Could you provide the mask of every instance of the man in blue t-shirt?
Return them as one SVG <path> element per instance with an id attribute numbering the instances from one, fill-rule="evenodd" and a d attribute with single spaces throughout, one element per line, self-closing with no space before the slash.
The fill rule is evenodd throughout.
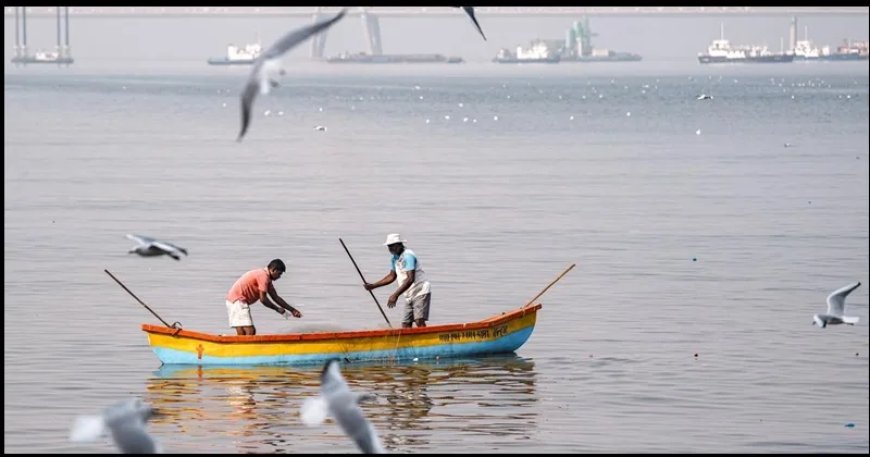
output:
<path id="1" fill-rule="evenodd" d="M 398 278 L 398 288 L 389 298 L 387 306 L 393 309 L 400 295 L 404 294 L 406 301 L 405 311 L 402 324 L 403 328 L 410 328 L 414 322 L 419 327 L 425 327 L 429 316 L 430 298 L 430 284 L 426 279 L 419 260 L 413 251 L 405 248 L 403 244 L 406 240 L 402 239 L 400 234 L 388 234 L 385 244 L 392 255 L 390 271 L 386 276 L 377 282 L 364 284 L 365 289 L 370 291 L 374 289 L 391 283 Z"/>

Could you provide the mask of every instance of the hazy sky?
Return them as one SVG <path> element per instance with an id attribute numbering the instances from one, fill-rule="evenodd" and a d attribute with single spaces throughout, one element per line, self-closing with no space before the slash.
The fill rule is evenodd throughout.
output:
<path id="1" fill-rule="evenodd" d="M 265 46 L 290 29 L 306 24 L 311 20 L 303 17 L 242 17 L 238 18 L 178 17 L 147 17 L 109 18 L 72 16 L 70 30 L 72 54 L 77 61 L 126 59 L 159 60 L 205 60 L 210 57 L 224 55 L 227 43 L 241 44 L 254 40 L 258 33 Z M 781 38 L 788 47 L 789 16 L 738 16 L 636 17 L 592 16 L 589 25 L 599 36 L 592 38 L 595 47 L 640 53 L 647 60 L 691 60 L 719 35 L 719 24 L 724 21 L 726 37 L 736 44 L 767 44 L 773 51 L 779 51 Z M 466 17 L 384 17 L 379 19 L 384 53 L 437 53 L 460 56 L 469 61 L 488 61 L 502 48 L 524 45 L 534 38 L 564 39 L 566 31 L 577 17 L 489 17 L 481 13 L 478 18 L 488 38 L 485 43 Z M 798 16 L 798 36 L 802 39 L 805 25 L 809 27 L 810 38 L 818 45 L 838 45 L 843 39 L 868 40 L 870 29 L 866 13 L 852 16 Z M 347 17 L 329 31 L 325 54 L 330 57 L 343 51 L 362 51 L 366 49 L 362 23 L 360 17 Z M 32 17 L 28 17 L 28 43 L 30 49 L 53 49 L 56 39 L 55 17 Z M 7 67 L 13 54 L 14 38 L 14 18 L 7 15 L 4 26 L 4 60 Z M 310 52 L 310 44 L 306 44 L 289 53 L 288 60 L 306 59 Z"/>

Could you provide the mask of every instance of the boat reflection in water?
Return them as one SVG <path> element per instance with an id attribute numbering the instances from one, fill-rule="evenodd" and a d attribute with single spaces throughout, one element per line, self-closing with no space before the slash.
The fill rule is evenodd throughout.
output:
<path id="1" fill-rule="evenodd" d="M 362 409 L 377 431 L 386 449 L 391 452 L 460 452 L 454 447 L 461 434 L 472 435 L 473 444 L 507 449 L 513 439 L 526 443 L 538 426 L 536 375 L 533 360 L 510 354 L 466 359 L 450 359 L 402 363 L 366 362 L 342 363 L 341 372 L 354 392 L 376 394 L 377 401 L 362 404 Z M 245 452 L 357 452 L 356 447 L 332 420 L 318 427 L 306 427 L 299 418 L 299 410 L 305 398 L 319 395 L 321 366 L 196 366 L 164 365 L 148 380 L 145 399 L 163 414 L 152 419 L 152 430 L 168 452 Z"/>

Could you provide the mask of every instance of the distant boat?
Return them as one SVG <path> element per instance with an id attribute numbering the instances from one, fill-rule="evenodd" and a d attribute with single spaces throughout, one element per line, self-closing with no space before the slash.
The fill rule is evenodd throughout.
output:
<path id="1" fill-rule="evenodd" d="M 585 56 L 580 55 L 578 56 L 562 57 L 560 61 L 567 62 L 618 62 L 641 61 L 643 56 L 635 53 L 613 51 L 605 49 L 604 50 L 594 49 L 591 55 Z"/>
<path id="2" fill-rule="evenodd" d="M 325 62 L 332 63 L 354 63 L 377 64 L 404 63 L 462 63 L 465 61 L 460 57 L 449 57 L 439 54 L 387 54 L 373 55 L 360 52 L 353 54 L 345 52 L 333 57 L 327 58 Z"/>
<path id="3" fill-rule="evenodd" d="M 213 65 L 251 65 L 260 55 L 262 51 L 261 43 L 256 43 L 247 44 L 243 47 L 238 46 L 231 44 L 227 46 L 226 56 L 213 58 L 208 58 L 208 64 Z"/>
<path id="4" fill-rule="evenodd" d="M 834 51 L 832 52 L 829 45 L 821 48 L 815 47 L 809 39 L 796 41 L 794 52 L 795 60 L 802 61 L 853 61 L 868 60 L 869 56 L 867 42 L 845 42 Z"/>
<path id="5" fill-rule="evenodd" d="M 732 46 L 729 40 L 724 38 L 724 25 L 721 25 L 720 39 L 715 40 L 709 45 L 706 53 L 698 53 L 698 62 L 702 64 L 719 63 L 791 63 L 794 59 L 794 54 L 787 54 L 783 53 L 777 54 L 770 52 L 766 46 Z"/>
<path id="6" fill-rule="evenodd" d="M 561 62 L 623 62 L 638 61 L 642 60 L 642 56 L 635 53 L 619 51 L 614 51 L 609 49 L 595 48 L 592 42 L 592 36 L 597 35 L 591 32 L 588 16 L 584 16 L 581 21 L 575 21 L 572 27 L 567 30 L 566 37 L 563 43 L 555 40 L 551 40 L 551 48 L 560 48 Z"/>
<path id="7" fill-rule="evenodd" d="M 707 53 L 698 53 L 698 62 L 703 64 L 716 63 L 789 63 L 793 61 L 795 56 L 792 54 L 776 54 L 769 52 L 766 46 L 746 46 L 732 47 L 728 40 L 721 39 L 719 40 L 714 40 L 708 48 Z"/>
<path id="8" fill-rule="evenodd" d="M 602 62 L 624 62 L 639 61 L 643 58 L 638 54 L 593 47 L 591 36 L 595 36 L 591 31 L 588 17 L 583 17 L 582 21 L 575 21 L 572 27 L 568 29 L 565 40 L 543 39 L 534 39 L 527 48 L 517 47 L 515 53 L 508 49 L 501 49 L 494 61 L 500 63 L 548 63 L 571 62 L 579 63 Z"/>
<path id="9" fill-rule="evenodd" d="M 56 64 L 70 64 L 74 62 L 73 58 L 66 56 L 62 56 L 60 52 L 38 51 L 34 55 L 30 56 L 26 55 L 13 57 L 11 60 L 12 63 L 23 64 L 37 63 Z"/>
<path id="10" fill-rule="evenodd" d="M 525 48 L 518 46 L 515 53 L 505 48 L 501 49 L 493 60 L 494 62 L 499 63 L 559 63 L 561 59 L 559 54 L 551 50 L 544 40 L 536 40 L 531 42 L 529 47 Z"/>

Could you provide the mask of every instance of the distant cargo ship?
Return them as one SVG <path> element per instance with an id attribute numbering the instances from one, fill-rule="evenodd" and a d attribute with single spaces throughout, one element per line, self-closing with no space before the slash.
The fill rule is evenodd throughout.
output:
<path id="1" fill-rule="evenodd" d="M 595 49 L 591 55 L 586 56 L 562 57 L 561 61 L 568 62 L 621 62 L 638 61 L 642 60 L 642 56 L 638 54 L 626 52 L 618 52 L 604 49 L 604 50 Z"/>
<path id="2" fill-rule="evenodd" d="M 698 62 L 702 64 L 717 63 L 791 63 L 794 59 L 794 54 L 787 54 L 783 53 L 775 54 L 770 52 L 766 46 L 732 46 L 728 40 L 724 38 L 724 24 L 721 30 L 721 37 L 717 40 L 713 40 L 706 53 L 698 53 Z"/>
<path id="3" fill-rule="evenodd" d="M 75 60 L 68 56 L 63 56 L 60 52 L 38 51 L 33 55 L 20 55 L 12 58 L 11 63 L 22 64 L 40 63 L 49 64 L 72 64 Z"/>
<path id="4" fill-rule="evenodd" d="M 517 47 L 515 54 L 507 49 L 501 49 L 494 61 L 501 63 L 548 63 L 571 62 L 618 62 L 639 61 L 643 59 L 639 54 L 595 48 L 592 43 L 591 38 L 594 34 L 590 30 L 588 17 L 583 17 L 581 21 L 575 21 L 572 27 L 568 29 L 565 40 L 547 39 L 538 39 L 531 42 L 528 48 Z"/>
<path id="5" fill-rule="evenodd" d="M 560 50 L 561 61 L 566 62 L 621 62 L 638 61 L 642 60 L 642 56 L 638 54 L 628 52 L 614 51 L 607 49 L 595 48 L 592 43 L 591 37 L 594 36 L 589 25 L 589 21 L 588 16 L 584 16 L 581 21 L 575 21 L 572 27 L 568 29 L 564 44 Z"/>
<path id="6" fill-rule="evenodd" d="M 703 64 L 718 63 L 791 63 L 794 59 L 794 54 L 774 54 L 767 51 L 765 47 L 732 48 L 726 49 L 722 46 L 727 46 L 727 40 L 715 40 L 713 45 L 710 46 L 707 54 L 699 53 L 698 58 L 699 63 Z M 724 45 L 721 41 L 725 41 Z"/>
<path id="7" fill-rule="evenodd" d="M 378 64 L 403 63 L 462 63 L 465 61 L 460 57 L 447 57 L 440 54 L 387 54 L 373 55 L 360 52 L 353 54 L 345 52 L 337 56 L 325 59 L 329 63 L 355 63 Z"/>
<path id="8" fill-rule="evenodd" d="M 526 48 L 518 46 L 515 53 L 505 48 L 501 49 L 493 60 L 495 63 L 559 63 L 560 59 L 559 54 L 551 50 L 545 41 L 541 40 L 536 40 L 531 42 L 530 46 Z"/>
<path id="9" fill-rule="evenodd" d="M 262 51 L 260 43 L 255 43 L 247 44 L 243 47 L 238 46 L 231 44 L 227 46 L 226 56 L 215 58 L 209 58 L 207 62 L 211 65 L 251 65 L 258 58 Z"/>
<path id="10" fill-rule="evenodd" d="M 805 37 L 805 40 L 797 41 L 795 46 L 794 53 L 795 60 L 802 61 L 853 61 L 868 60 L 868 42 L 854 42 L 850 43 L 846 41 L 834 51 L 832 52 L 829 45 L 821 48 L 815 47 L 812 42 Z"/>

